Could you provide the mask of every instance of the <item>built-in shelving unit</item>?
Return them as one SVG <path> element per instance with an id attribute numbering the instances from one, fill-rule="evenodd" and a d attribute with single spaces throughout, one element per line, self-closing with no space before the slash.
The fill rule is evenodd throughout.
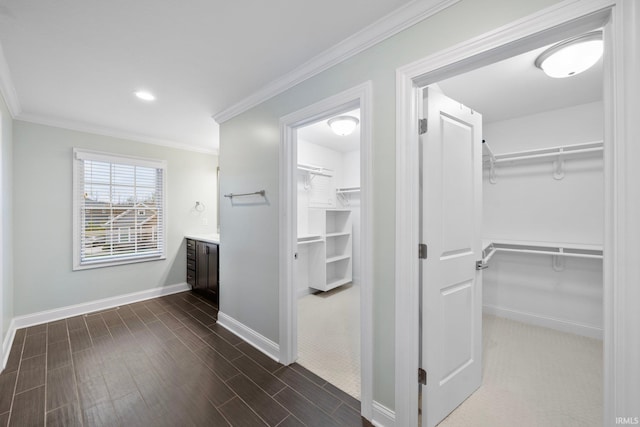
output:
<path id="1" fill-rule="evenodd" d="M 352 222 L 351 211 L 347 209 L 309 209 L 309 234 L 298 238 L 298 244 L 308 245 L 309 251 L 309 287 L 322 291 L 327 291 L 352 281 Z"/>

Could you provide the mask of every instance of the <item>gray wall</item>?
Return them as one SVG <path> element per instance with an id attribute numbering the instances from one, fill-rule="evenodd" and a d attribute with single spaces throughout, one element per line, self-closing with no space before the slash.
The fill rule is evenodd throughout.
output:
<path id="1" fill-rule="evenodd" d="M 119 295 L 185 282 L 186 268 L 184 234 L 191 232 L 214 233 L 216 228 L 216 178 L 217 156 L 186 151 L 19 121 L 14 121 L 14 128 L 14 244 L 14 315 L 18 316 Z M 72 272 L 72 151 L 74 147 L 114 153 L 167 160 L 167 260 L 155 261 Z M 205 203 L 208 226 L 202 226 L 202 218 L 193 211 L 196 200 Z"/>
<path id="2" fill-rule="evenodd" d="M 369 80 L 373 81 L 373 153 L 374 193 L 373 198 L 374 244 L 374 400 L 394 409 L 394 310 L 395 174 L 395 73 L 397 68 L 453 45 L 511 22 L 557 2 L 553 0 L 464 0 L 459 3 L 236 117 L 221 125 L 221 193 L 266 189 L 268 203 L 256 205 L 232 206 L 226 198 L 221 204 L 221 311 L 272 340 L 278 342 L 278 305 L 279 279 L 278 274 L 279 210 L 278 178 L 279 118 L 313 103 Z"/>
<path id="3" fill-rule="evenodd" d="M 13 240 L 12 215 L 12 164 L 13 137 L 12 135 L 13 121 L 2 96 L 0 94 L 0 111 L 2 118 L 2 132 L 0 152 L 1 165 L 2 199 L 1 210 L 2 208 L 2 222 L 0 226 L 2 230 L 1 234 L 2 238 L 2 274 L 0 278 L 1 282 L 2 310 L 2 333 L 0 344 L 4 342 L 13 314 L 14 307 L 13 302 L 13 255 L 12 244 Z"/>

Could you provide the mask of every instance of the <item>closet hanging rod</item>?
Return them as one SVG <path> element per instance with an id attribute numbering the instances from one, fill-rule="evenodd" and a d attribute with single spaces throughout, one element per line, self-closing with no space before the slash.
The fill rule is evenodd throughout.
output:
<path id="1" fill-rule="evenodd" d="M 602 151 L 603 149 L 603 141 L 594 141 L 592 142 L 552 147 L 499 154 L 492 154 L 492 158 L 485 160 L 491 163 L 500 163 L 504 162 L 540 158 L 566 156 L 577 154 L 581 154 Z"/>
<path id="2" fill-rule="evenodd" d="M 255 195 L 259 195 L 265 197 L 266 193 L 266 191 L 264 190 L 260 190 L 258 191 L 246 193 L 229 193 L 224 195 L 224 197 L 231 198 L 235 197 L 239 197 Z"/>
<path id="3" fill-rule="evenodd" d="M 298 164 L 296 168 L 302 171 L 310 173 L 309 174 L 322 176 L 327 177 L 332 177 L 332 170 L 323 167 L 317 166 L 312 165 Z"/>
<path id="4" fill-rule="evenodd" d="M 601 247 L 596 245 L 571 244 L 563 243 L 539 242 L 507 241 L 495 241 L 485 240 L 483 244 L 482 256 L 485 263 L 497 252 L 508 252 L 547 255 L 582 258 L 603 259 L 603 252 Z"/>
<path id="5" fill-rule="evenodd" d="M 336 189 L 336 193 L 355 193 L 360 192 L 360 187 L 352 187 L 350 188 L 338 188 Z"/>
<path id="6" fill-rule="evenodd" d="M 598 259 L 603 259 L 603 254 L 593 254 L 573 252 L 555 251 L 528 249 L 504 248 L 496 247 L 493 251 L 502 252 L 512 252 L 517 253 L 536 254 L 549 255 L 571 257 L 587 258 Z"/>
<path id="7" fill-rule="evenodd" d="M 568 151 L 561 151 L 546 153 L 514 156 L 510 155 L 496 155 L 494 162 L 497 163 L 529 159 L 543 158 L 552 157 L 556 157 L 564 155 L 582 154 L 587 153 L 594 152 L 603 151 L 603 147 L 596 147 L 592 148 L 579 149 Z"/>

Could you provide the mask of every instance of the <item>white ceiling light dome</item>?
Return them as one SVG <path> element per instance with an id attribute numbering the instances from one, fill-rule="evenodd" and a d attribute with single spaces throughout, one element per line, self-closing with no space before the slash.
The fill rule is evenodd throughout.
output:
<path id="1" fill-rule="evenodd" d="M 157 98 L 152 93 L 144 90 L 139 90 L 134 92 L 134 95 L 138 98 L 145 101 L 153 101 Z"/>
<path id="2" fill-rule="evenodd" d="M 341 136 L 345 136 L 351 134 L 359 123 L 359 121 L 356 117 L 344 115 L 343 116 L 339 116 L 329 119 L 327 123 L 336 134 Z"/>
<path id="3" fill-rule="evenodd" d="M 536 67 L 540 68 L 549 76 L 555 78 L 564 78 L 576 75 L 585 71 L 594 65 L 602 56 L 604 50 L 602 36 L 602 31 L 594 31 L 559 43 L 546 50 L 536 59 L 535 63 Z"/>

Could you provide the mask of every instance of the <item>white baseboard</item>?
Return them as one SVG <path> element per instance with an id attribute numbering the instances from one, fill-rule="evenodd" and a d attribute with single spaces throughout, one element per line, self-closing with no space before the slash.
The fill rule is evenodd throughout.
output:
<path id="1" fill-rule="evenodd" d="M 483 305 L 483 312 L 486 313 L 525 323 L 548 328 L 560 331 L 597 339 L 603 339 L 603 329 L 579 323 L 531 313 L 488 305 Z"/>
<path id="2" fill-rule="evenodd" d="M 186 283 L 182 283 L 163 287 L 154 288 L 142 291 L 117 296 L 64 307 L 21 316 L 14 317 L 12 324 L 16 329 L 37 325 L 92 312 L 103 310 L 140 301 L 190 290 L 190 286 Z"/>
<path id="3" fill-rule="evenodd" d="M 0 368 L 0 373 L 5 369 L 13 342 L 15 338 L 16 328 L 13 319 L 10 324 L 5 337 L 2 344 L 2 353 L 3 357 L 1 362 L 2 364 Z"/>
<path id="4" fill-rule="evenodd" d="M 14 317 L 11 321 L 7 334 L 2 344 L 3 348 L 2 371 L 6 366 L 10 350 L 15 336 L 16 330 L 22 328 L 37 325 L 75 316 L 102 310 L 167 295 L 189 290 L 192 288 L 186 283 L 177 284 L 146 290 L 93 301 L 25 315 Z"/>
<path id="5" fill-rule="evenodd" d="M 274 360 L 278 362 L 280 361 L 280 352 L 279 345 L 238 321 L 222 312 L 218 312 L 218 324 L 229 330 L 243 340 Z"/>
<path id="6" fill-rule="evenodd" d="M 373 408 L 373 417 L 372 424 L 377 427 L 395 427 L 395 412 L 383 405 L 373 400 L 372 410 Z"/>

